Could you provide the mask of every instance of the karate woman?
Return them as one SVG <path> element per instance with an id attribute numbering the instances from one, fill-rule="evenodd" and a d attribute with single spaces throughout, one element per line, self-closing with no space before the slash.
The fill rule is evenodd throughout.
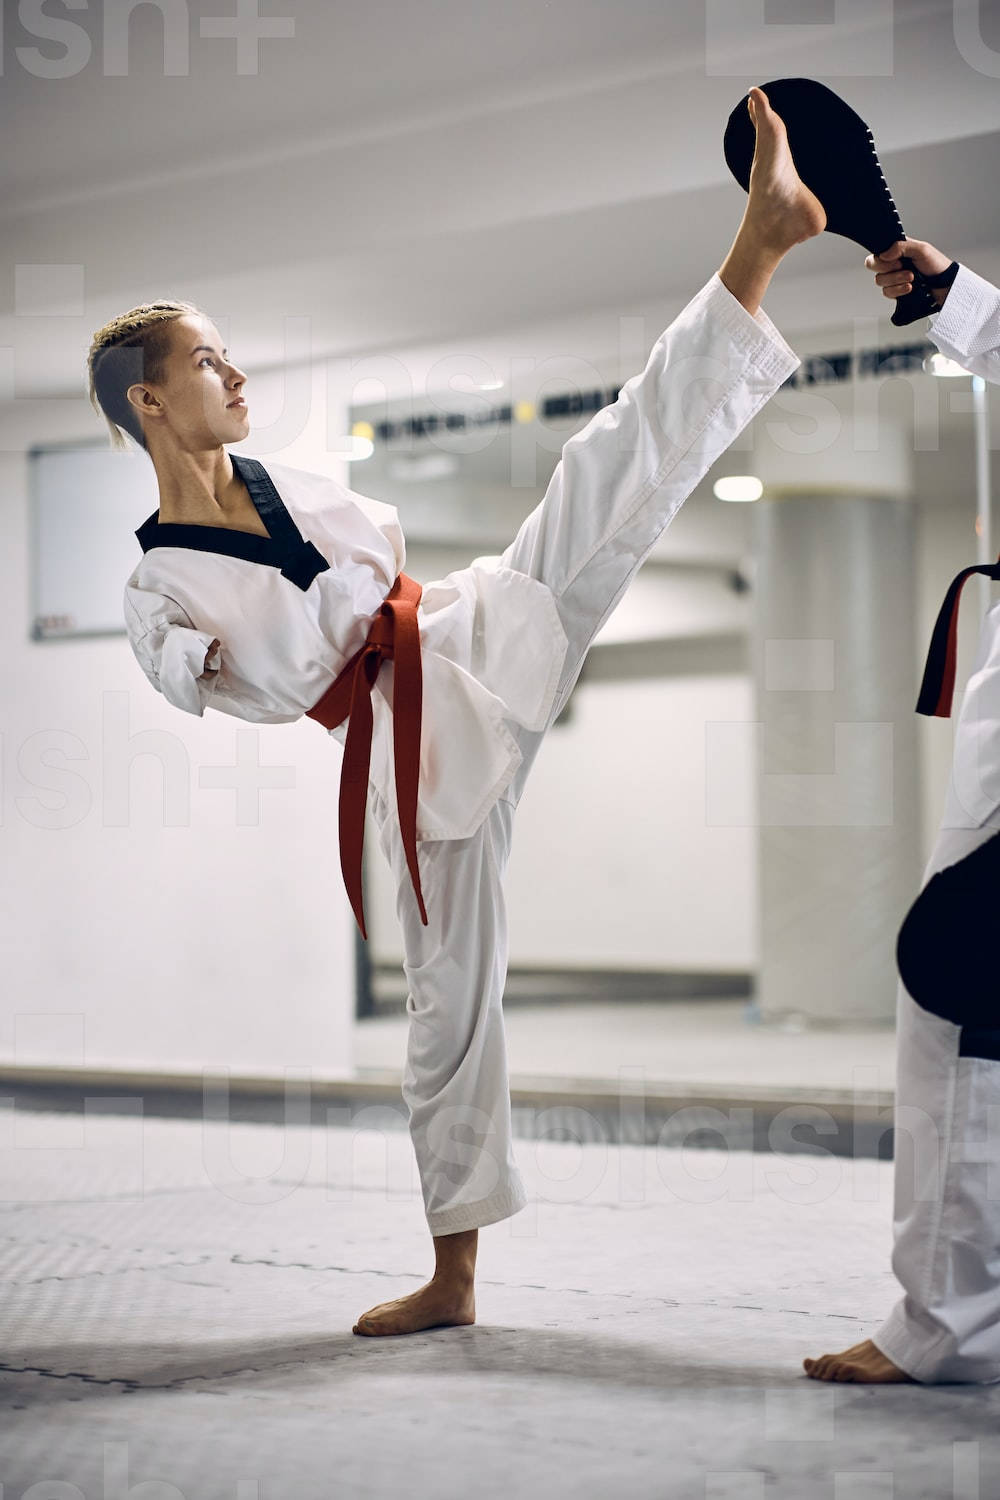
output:
<path id="1" fill-rule="evenodd" d="M 1000 1023 L 994 935 L 1000 895 L 1000 604 L 993 604 L 982 623 L 977 652 L 956 723 L 951 777 L 939 832 L 918 897 L 901 928 L 897 950 L 901 979 L 897 993 L 897 1051 L 893 1270 L 905 1293 L 874 1336 L 840 1353 L 803 1361 L 811 1378 L 848 1382 L 1000 1382 Z M 900 266 L 903 253 L 926 275 L 937 279 L 939 312 L 931 315 L 928 335 L 945 355 L 989 381 L 1000 382 L 1000 290 L 924 241 L 907 240 L 864 262 L 887 297 L 898 298 L 912 288 L 912 274 Z M 955 660 L 955 624 L 963 580 L 960 573 L 945 599 L 931 646 L 919 704 L 921 713 L 949 715 Z"/>
<path id="2" fill-rule="evenodd" d="M 357 867 L 367 785 L 380 842 L 393 870 L 406 957 L 409 1027 L 403 1089 L 436 1265 L 431 1281 L 412 1294 L 361 1314 L 353 1332 L 379 1336 L 473 1322 L 478 1228 L 516 1214 L 527 1200 L 512 1148 L 507 1062 L 501 1004 L 508 954 L 503 882 L 516 807 L 538 748 L 577 680 L 587 649 L 665 527 L 708 469 L 800 362 L 759 304 L 784 253 L 824 229 L 825 211 L 796 174 L 782 123 L 758 88 L 747 104 L 758 136 L 745 215 L 724 263 L 655 342 L 645 368 L 566 445 L 543 498 L 500 559 L 483 559 L 422 590 L 402 573 L 405 549 L 395 510 L 319 475 L 225 451 L 249 432 L 243 373 L 231 362 L 213 324 L 188 303 L 158 303 L 135 309 L 96 334 L 91 350 L 91 395 L 121 446 L 121 426 L 150 454 L 159 484 L 159 510 L 136 532 L 144 551 L 125 588 L 125 616 L 132 648 L 146 676 L 172 704 L 200 716 L 206 705 L 255 722 L 288 722 L 309 713 L 346 741 L 341 788 L 341 853 L 356 915 L 364 932 Z"/>

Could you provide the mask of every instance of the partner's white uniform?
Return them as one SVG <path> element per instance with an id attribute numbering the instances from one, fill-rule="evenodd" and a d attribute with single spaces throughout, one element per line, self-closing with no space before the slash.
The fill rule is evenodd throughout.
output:
<path id="1" fill-rule="evenodd" d="M 544 496 L 501 559 L 483 560 L 425 588 L 419 609 L 424 691 L 418 825 L 420 877 L 430 925 L 421 925 L 399 836 L 391 758 L 391 663 L 384 666 L 375 686 L 371 802 L 381 844 L 394 870 L 404 942 L 410 1023 L 403 1085 L 429 1229 L 436 1236 L 489 1224 L 516 1213 L 527 1200 L 512 1148 L 506 1049 L 501 1007 L 508 955 L 503 882 L 514 813 L 539 745 L 577 680 L 586 651 L 660 534 L 706 471 L 800 362 L 763 310 L 751 316 L 715 274 L 657 339 L 644 369 L 565 446 Z M 317 700 L 359 646 L 405 558 L 395 510 L 326 479 L 268 461 L 265 466 L 281 496 L 248 486 L 271 534 L 270 539 L 213 527 L 158 526 L 152 516 L 137 533 L 146 551 L 125 587 L 125 616 L 134 651 L 149 680 L 176 706 L 201 715 L 206 704 L 257 723 L 296 720 Z M 200 678 L 213 637 L 222 643 L 207 663 L 208 679 Z"/>
<path id="2" fill-rule="evenodd" d="M 960 1055 L 962 1028 L 917 1006 L 901 982 L 897 994 L 898 1076 L 896 1094 L 894 1242 L 893 1269 L 905 1292 L 872 1342 L 903 1371 L 920 1382 L 1000 1382 L 1000 1100 L 1000 1060 Z M 994 604 L 983 620 L 975 662 L 957 715 L 952 772 L 937 840 L 923 877 L 923 887 L 939 871 L 958 862 L 1000 831 L 1000 604 Z M 1000 383 L 1000 290 L 961 265 L 941 311 L 931 317 L 929 335 L 942 352 L 973 373 Z"/>

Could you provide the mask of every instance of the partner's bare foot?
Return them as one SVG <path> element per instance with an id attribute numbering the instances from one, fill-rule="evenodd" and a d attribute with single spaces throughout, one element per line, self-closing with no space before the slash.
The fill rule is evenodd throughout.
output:
<path id="1" fill-rule="evenodd" d="M 356 1334 L 371 1336 L 404 1334 L 441 1326 L 467 1325 L 475 1322 L 474 1284 L 470 1281 L 458 1280 L 439 1281 L 433 1277 L 428 1284 L 408 1296 L 379 1304 L 360 1316 L 352 1331 Z"/>
<path id="2" fill-rule="evenodd" d="M 756 143 L 750 178 L 746 223 L 760 236 L 762 242 L 783 253 L 794 245 L 818 234 L 825 228 L 827 215 L 818 198 L 800 179 L 792 158 L 784 122 L 771 106 L 764 91 L 755 87 L 750 90 L 748 108 L 755 127 Z"/>
<path id="3" fill-rule="evenodd" d="M 802 1363 L 808 1376 L 815 1379 L 848 1383 L 913 1383 L 912 1378 L 897 1367 L 869 1340 L 865 1340 L 838 1354 L 825 1355 L 815 1360 L 807 1358 Z"/>

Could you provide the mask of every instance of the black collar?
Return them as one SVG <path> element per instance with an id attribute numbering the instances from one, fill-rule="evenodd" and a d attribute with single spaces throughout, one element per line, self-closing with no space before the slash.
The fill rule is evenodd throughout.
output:
<path id="1" fill-rule="evenodd" d="M 267 537 L 217 526 L 180 523 L 162 523 L 158 520 L 159 510 L 155 512 L 134 532 L 144 553 L 156 547 L 179 547 L 241 558 L 248 561 L 278 568 L 283 576 L 305 592 L 318 574 L 331 566 L 313 544 L 303 538 L 264 466 L 257 460 L 244 455 L 230 454 L 234 469 L 246 485 L 255 508 L 269 533 Z"/>

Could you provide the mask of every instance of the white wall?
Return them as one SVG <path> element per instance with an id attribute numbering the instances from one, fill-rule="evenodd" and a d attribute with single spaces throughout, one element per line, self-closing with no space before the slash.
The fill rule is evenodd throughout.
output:
<path id="1" fill-rule="evenodd" d="M 712 827 L 706 822 L 705 743 L 707 721 L 752 719 L 752 685 L 746 676 L 711 677 L 584 685 L 575 698 L 573 723 L 547 736 L 519 807 L 509 877 L 512 962 L 547 966 L 563 959 L 573 966 L 725 971 L 751 968 L 757 958 L 755 830 L 751 827 Z M 748 767 L 745 799 L 753 782 Z"/>
<path id="2" fill-rule="evenodd" d="M 283 1077 L 287 1068 L 333 1077 L 350 1073 L 354 993 L 354 927 L 340 876 L 337 835 L 340 748 L 313 721 L 255 727 L 209 709 L 201 719 L 173 708 L 144 679 L 125 636 L 38 643 L 30 639 L 27 448 L 31 443 L 93 436 L 102 429 L 80 411 L 60 420 L 58 402 L 33 407 L 38 419 L 5 423 L 0 461 L 0 498 L 4 543 L 0 559 L 0 769 L 0 938 L 3 955 L 0 1056 L 5 1061 L 199 1071 L 203 1067 Z M 212 786 L 213 768 L 233 766 L 240 735 L 283 779 L 279 789 L 261 792 L 259 820 L 238 825 L 234 792 Z M 317 467 L 324 441 L 311 417 L 328 414 L 324 400 L 313 399 L 308 423 L 288 451 L 271 455 L 303 467 Z M 328 392 L 330 431 L 344 422 L 345 401 Z M 267 430 L 240 447 L 266 461 Z"/>

